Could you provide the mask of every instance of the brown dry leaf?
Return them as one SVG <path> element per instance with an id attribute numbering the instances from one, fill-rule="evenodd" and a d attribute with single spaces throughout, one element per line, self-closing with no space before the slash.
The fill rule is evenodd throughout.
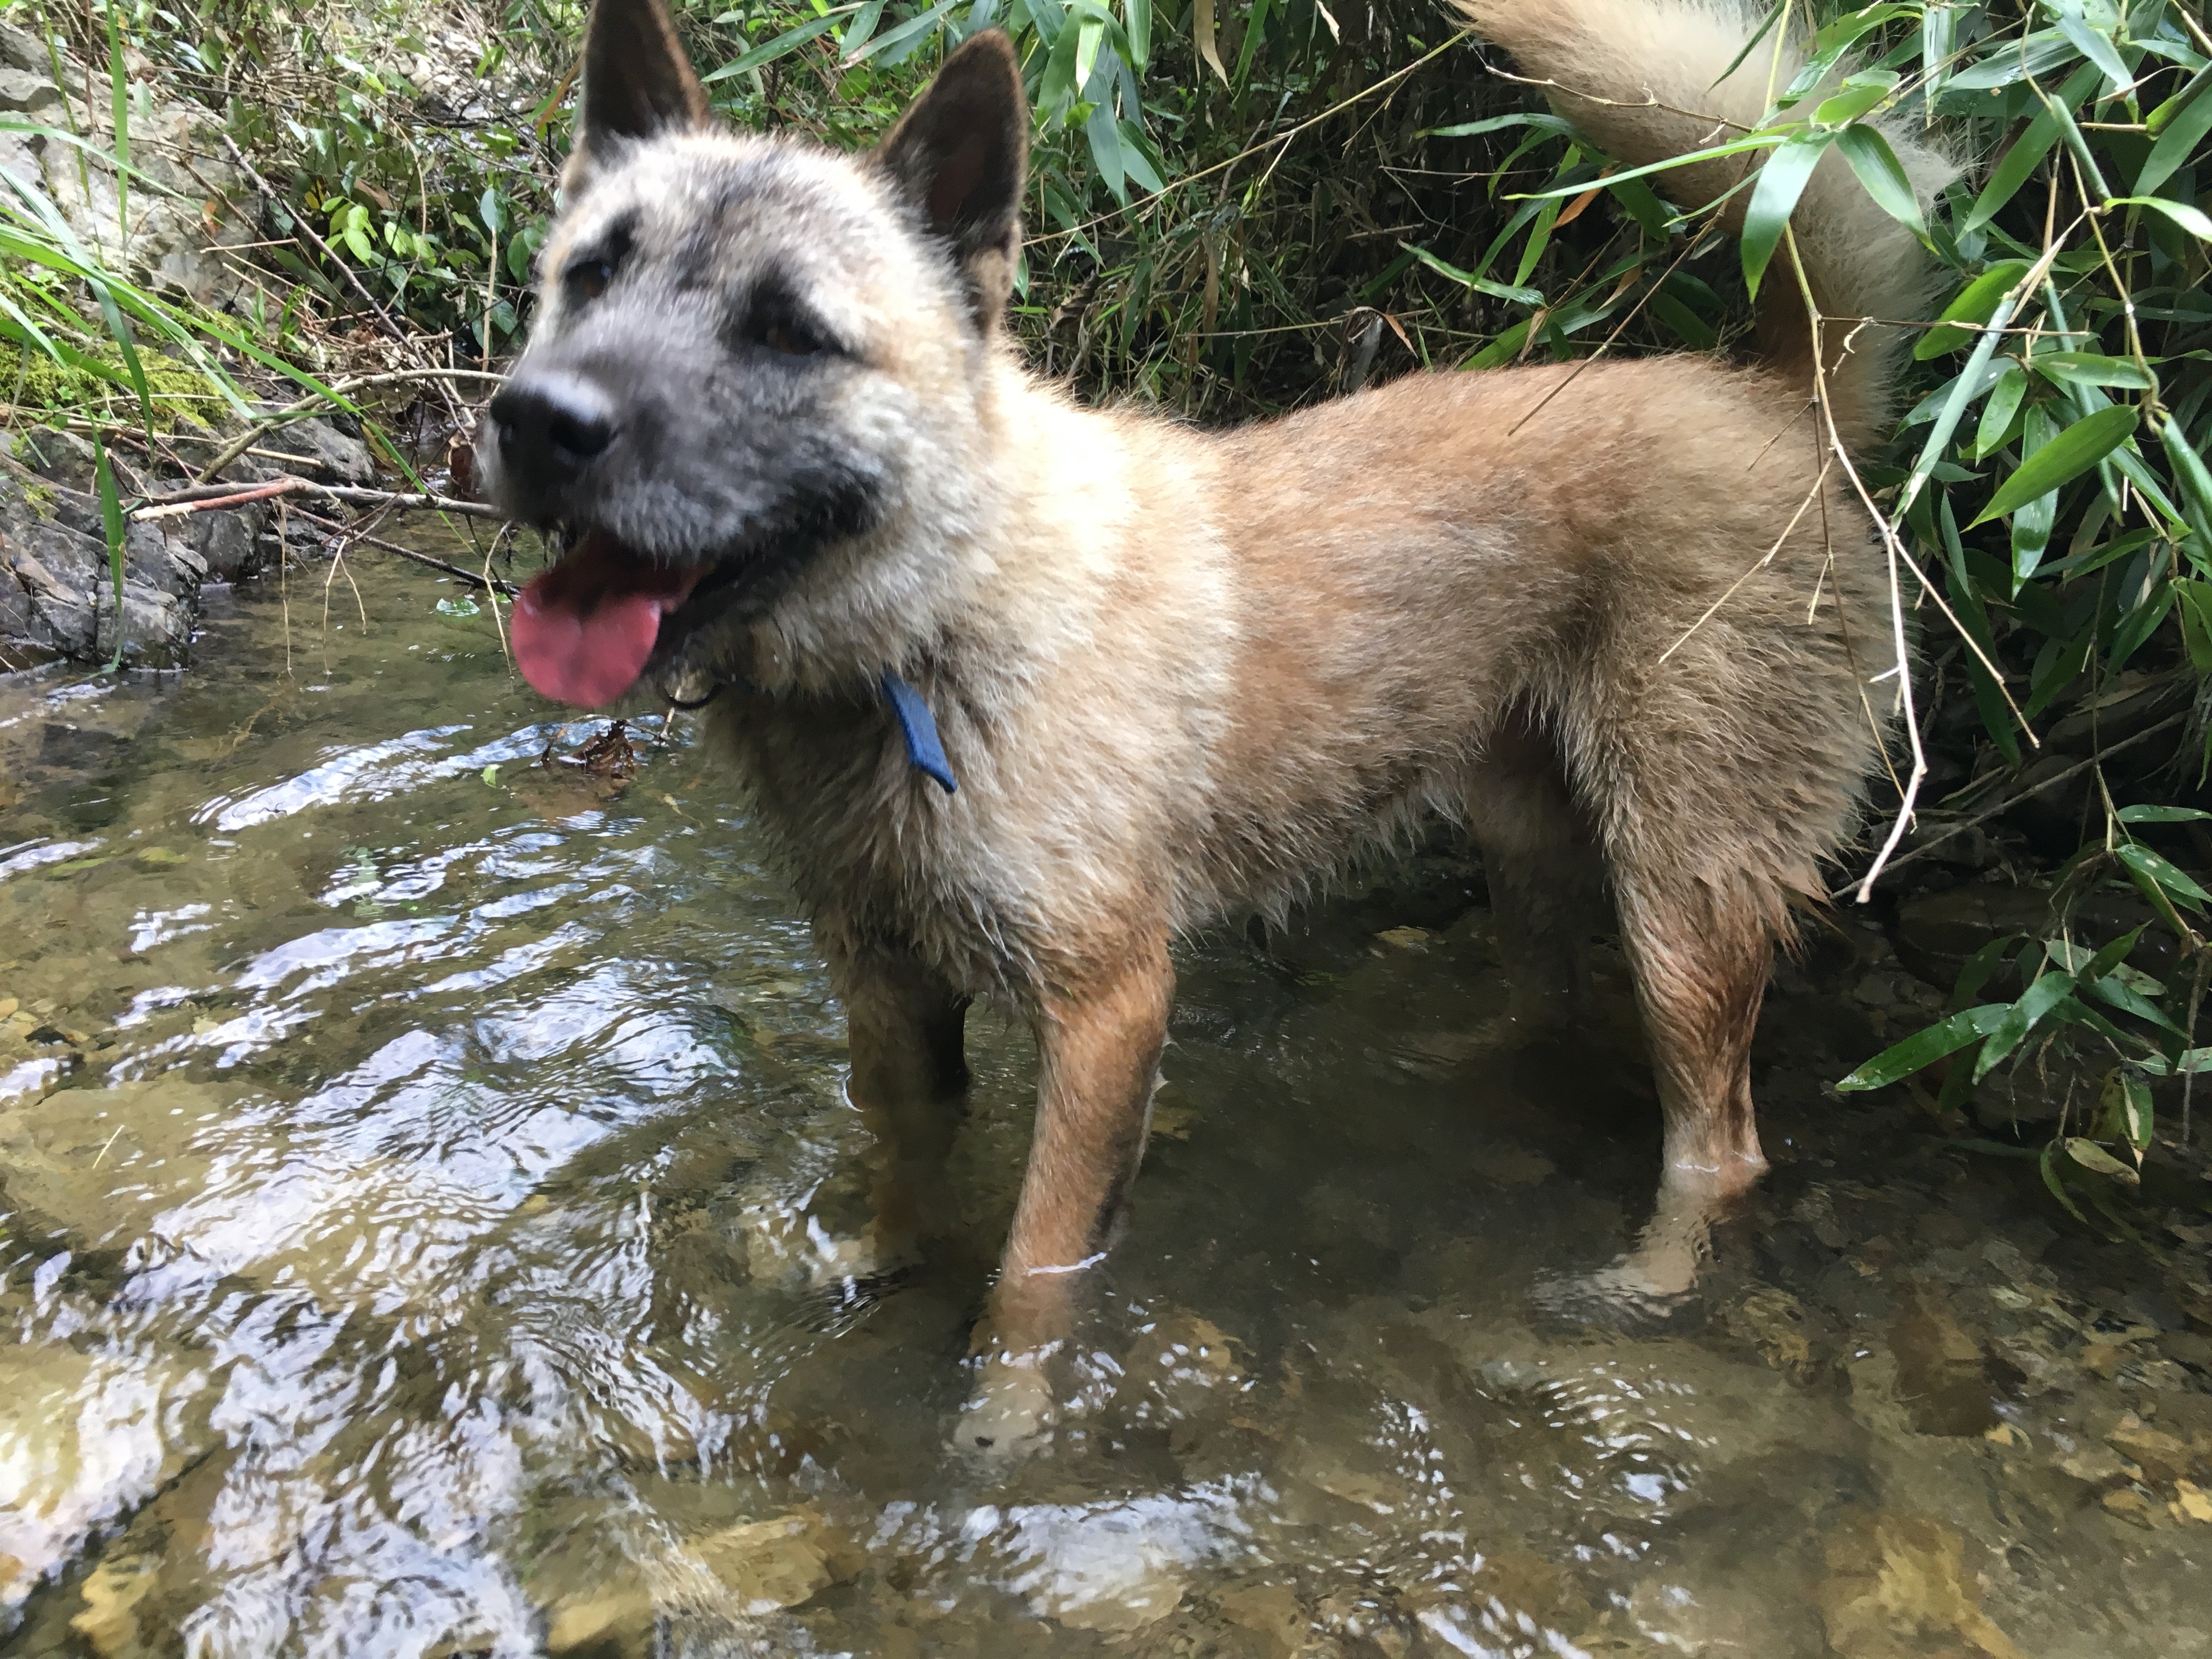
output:
<path id="1" fill-rule="evenodd" d="M 2021 1651 L 1980 1607 L 1965 1563 L 1965 1545 L 1960 1534 L 1929 1516 L 1900 1511 L 1859 1512 L 1845 1520 L 1823 1540 L 1827 1573 L 1816 1595 L 1829 1643 L 1844 1659 L 1899 1659 L 1920 1650 L 1919 1638 L 1956 1637 L 1992 1659 L 2026 1659 Z"/>
<path id="2" fill-rule="evenodd" d="M 1200 55 L 1225 86 L 1230 85 L 1230 78 L 1218 54 L 1213 0 L 1195 0 L 1194 13 L 1194 37 Z"/>

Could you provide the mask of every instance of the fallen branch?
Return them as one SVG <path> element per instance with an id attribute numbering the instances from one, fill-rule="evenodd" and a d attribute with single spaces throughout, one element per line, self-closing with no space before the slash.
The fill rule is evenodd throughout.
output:
<path id="1" fill-rule="evenodd" d="M 245 488 L 230 483 L 198 484 L 148 499 L 130 515 L 135 522 L 146 522 L 208 510 L 216 510 L 295 493 L 310 494 L 352 506 L 434 511 L 503 520 L 508 516 L 495 506 L 434 495 L 402 493 L 366 487 L 326 484 L 296 477 L 289 477 Z"/>
<path id="2" fill-rule="evenodd" d="M 520 591 L 515 584 L 465 568 L 434 556 L 365 532 L 359 532 L 301 508 L 299 516 L 331 532 L 332 538 L 343 538 L 349 545 L 366 544 L 396 555 L 510 598 Z"/>

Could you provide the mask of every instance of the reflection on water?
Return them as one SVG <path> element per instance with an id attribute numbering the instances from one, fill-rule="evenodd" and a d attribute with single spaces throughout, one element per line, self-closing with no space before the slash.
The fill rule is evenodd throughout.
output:
<path id="1" fill-rule="evenodd" d="M 212 629 L 208 667 L 161 688 L 34 679 L 0 688 L 9 807 L 0 842 L 0 1655 L 2189 1655 L 2212 1652 L 2199 1571 L 2212 1553 L 2212 1224 L 2174 1209 L 2152 1260 L 2074 1231 L 2012 1164 L 1959 1152 L 1932 1119 L 1821 1091 L 1926 1000 L 1870 932 L 1830 943 L 1784 986 L 1761 1039 L 1772 1180 L 1723 1237 L 1706 1296 L 1668 1324 L 1601 1332 L 1547 1321 L 1530 1291 L 1611 1258 L 1639 1224 L 1657 1133 L 1626 1007 L 1579 1053 L 1512 1054 L 1475 1040 L 1504 1004 L 1475 872 L 1442 856 L 1261 947 L 1227 936 L 1188 951 L 1169 1079 L 1127 1237 L 1071 1370 L 1057 1445 L 1011 1477 L 963 1467 L 940 1449 L 963 1390 L 966 1333 L 1019 1177 L 1034 1060 L 1009 1022 L 975 1020 L 976 1099 L 954 1164 L 971 1246 L 885 1290 L 840 1283 L 841 1244 L 859 1231 L 865 1133 L 842 1097 L 839 1021 L 805 933 L 748 833 L 740 801 L 679 726 L 621 787 L 536 761 L 580 741 L 507 673 L 495 639 L 437 616 L 440 582 L 386 573 L 375 629 L 293 634 L 289 684 L 276 606 L 250 595 Z"/>

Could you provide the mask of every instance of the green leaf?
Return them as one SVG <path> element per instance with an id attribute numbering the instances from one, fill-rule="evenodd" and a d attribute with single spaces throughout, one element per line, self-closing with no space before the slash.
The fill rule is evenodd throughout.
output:
<path id="1" fill-rule="evenodd" d="M 1881 103 L 1898 86 L 1901 77 L 1893 71 L 1873 70 L 1850 76 L 1840 82 L 1835 94 L 1817 106 L 1812 118 L 1818 125 L 1841 129 Z"/>
<path id="2" fill-rule="evenodd" d="M 2078 56 L 2078 48 L 2057 30 L 2047 30 L 2021 38 L 1999 38 L 1992 42 L 1993 50 L 1971 67 L 1952 76 L 1948 89 L 1952 92 L 1985 92 L 2013 85 L 2028 78 L 2041 76 Z"/>
<path id="3" fill-rule="evenodd" d="M 2060 1148 L 2059 1140 L 2054 1139 L 2045 1143 L 2039 1156 L 2039 1165 L 2042 1176 L 2048 1188 L 2072 1216 L 2085 1225 L 2088 1224 L 2087 1217 L 2066 1189 L 2054 1161 Z"/>
<path id="4" fill-rule="evenodd" d="M 886 33 L 869 40 L 841 60 L 841 67 L 848 68 L 901 45 L 939 26 L 958 0 L 941 0 L 939 3 Z"/>
<path id="5" fill-rule="evenodd" d="M 2117 1177 L 2133 1183 L 2139 1179 L 2137 1174 L 2094 1142 L 2084 1137 L 2067 1137 L 2063 1146 L 2069 1157 L 2081 1166 L 2095 1172 Z"/>
<path id="6" fill-rule="evenodd" d="M 1241 90 L 1248 86 L 1250 70 L 1259 46 L 1265 38 L 1265 27 L 1272 0 L 1252 0 L 1251 9 L 1245 24 L 1245 30 L 1232 84 Z"/>
<path id="7" fill-rule="evenodd" d="M 1886 1087 L 1988 1035 L 2010 1011 L 2005 1005 L 1986 1005 L 1962 1011 L 1908 1037 L 1866 1062 L 1835 1085 L 1843 1091 L 1863 1091 Z"/>
<path id="8" fill-rule="evenodd" d="M 1761 278 L 1815 165 L 1837 136 L 1832 131 L 1796 131 L 1787 139 L 1761 165 L 1746 214 L 1740 245 L 1747 289 L 1755 295 Z"/>
<path id="9" fill-rule="evenodd" d="M 2004 952 L 2025 936 L 2014 932 L 1992 939 L 1978 949 L 1962 965 L 1953 994 L 1954 1001 L 1968 1004 L 1982 989 L 2002 958 Z"/>
<path id="10" fill-rule="evenodd" d="M 1126 169 L 1122 157 L 1120 129 L 1109 104 L 1103 102 L 1095 106 L 1085 122 L 1085 139 L 1097 175 L 1119 204 L 1127 205 Z"/>
<path id="11" fill-rule="evenodd" d="M 2139 1152 L 2147 1150 L 2150 1144 L 2154 1120 L 2153 1098 L 2147 1082 L 2131 1073 L 2125 1073 L 2122 1079 L 2124 1097 L 2122 1111 L 2124 1132 L 2129 1141 Z"/>
<path id="12" fill-rule="evenodd" d="M 2078 0 L 2073 3 L 2054 6 L 2059 30 L 2115 88 L 2132 85 L 2133 78 L 2112 41 L 2104 33 L 2090 26 L 2081 15 Z"/>
<path id="13" fill-rule="evenodd" d="M 2212 811 L 2190 807 L 2154 805 L 2133 805 L 2118 810 L 2115 816 L 2120 822 L 2129 823 L 2170 823 L 2212 819 Z"/>
<path id="14" fill-rule="evenodd" d="M 2016 363 L 2006 370 L 1990 391 L 1980 418 L 1972 451 L 1972 458 L 1980 459 L 1995 452 L 2006 442 L 2028 385 L 2028 375 Z"/>
<path id="15" fill-rule="evenodd" d="M 1692 164 L 1762 149 L 1778 149 L 1789 142 L 1791 136 L 1804 136 L 1802 128 L 1791 134 L 1762 133 L 1630 169 L 1609 176 L 1605 181 L 1609 185 Z M 1509 198 L 1516 200 L 1544 199 L 1551 197 L 1581 195 L 1589 185 L 1586 183 L 1577 183 Z M 1825 142 L 1832 134 L 1819 135 Z M 1445 128 L 1439 132 L 1457 131 Z"/>
<path id="16" fill-rule="evenodd" d="M 2171 219 L 2191 234 L 2204 240 L 2212 241 L 2212 218 L 2197 208 L 2156 196 L 2135 196 L 2114 198 L 2108 206 L 2139 206 L 2151 209 Z"/>
<path id="17" fill-rule="evenodd" d="M 2137 197 L 2150 197 L 2194 155 L 2212 131 L 2212 81 L 2208 81 L 2180 111 L 2171 117 L 2160 130 L 2137 176 L 2133 190 Z"/>
<path id="18" fill-rule="evenodd" d="M 118 198 L 118 228 L 122 240 L 128 241 L 128 167 L 130 160 L 129 118 L 129 83 L 120 27 L 121 8 L 112 0 L 106 8 L 110 52 L 110 71 L 115 157 L 125 167 L 117 172 L 115 179 Z"/>
<path id="19" fill-rule="evenodd" d="M 1476 291 L 1522 304 L 1534 306 L 1544 304 L 1544 295 L 1538 289 L 1506 284 L 1477 276 L 1450 264 L 1425 250 L 1409 243 L 1401 242 L 1400 246 L 1417 260 L 1449 279 L 1462 283 Z"/>
<path id="20" fill-rule="evenodd" d="M 2083 981 L 2094 994 L 2111 1006 L 2155 1026 L 2169 1030 L 2178 1036 L 2186 1036 L 2167 1015 L 2146 996 L 2116 975 L 2109 975 L 2100 980 Z"/>
<path id="21" fill-rule="evenodd" d="M 1558 117 L 1541 113 L 1516 113 L 1421 131 L 1416 138 L 1471 137 L 1523 125 L 1572 139 L 1580 136 L 1571 124 Z"/>
<path id="22" fill-rule="evenodd" d="M 94 434 L 96 483 L 109 562 L 115 617 L 115 648 L 108 670 L 113 672 L 120 668 L 125 642 L 124 614 L 125 525 L 112 466 L 103 441 Z"/>
<path id="23" fill-rule="evenodd" d="M 2181 619 L 2185 648 L 2192 667 L 2200 674 L 2212 674 L 2212 584 L 2196 580 L 2180 580 L 2173 583 L 2179 597 L 2178 610 Z"/>
<path id="24" fill-rule="evenodd" d="M 1928 231 L 1912 185 L 1887 141 L 1877 129 L 1862 124 L 1848 126 L 1836 135 L 1836 141 L 1860 181 L 1876 204 L 1925 240 Z"/>
<path id="25" fill-rule="evenodd" d="M 1993 495 L 1989 503 L 1967 528 L 2009 514 L 2060 488 L 2088 470 L 2132 435 L 2140 422 L 2139 412 L 2133 405 L 2112 404 L 2078 420 L 2027 457 Z"/>
<path id="26" fill-rule="evenodd" d="M 1978 325 L 1989 322 L 2002 299 L 2030 270 L 2030 262 L 2023 259 L 1998 261 L 1968 284 L 1940 315 L 1939 323 L 1965 322 Z M 1915 360 L 1926 361 L 1966 345 L 1978 336 L 1966 329 L 1937 327 L 1929 329 L 1913 349 Z"/>
<path id="27" fill-rule="evenodd" d="M 2090 386 L 2142 391 L 2156 390 L 2157 377 L 2133 361 L 2087 352 L 2058 351 L 2037 355 L 2029 360 L 2030 367 L 2051 380 L 2069 386 Z"/>
<path id="28" fill-rule="evenodd" d="M 2199 884 L 2164 858 L 2136 842 L 2124 842 L 2114 849 L 2118 857 L 2140 878 L 2154 885 L 2166 896 L 2196 909 L 2212 898 Z"/>
<path id="29" fill-rule="evenodd" d="M 1973 1076 L 1978 1083 L 2028 1036 L 2041 1021 L 2072 998 L 2076 985 L 2074 975 L 2063 972 L 2051 972 L 2038 979 L 2002 1016 L 1990 1032 L 1976 1061 Z"/>
<path id="30" fill-rule="evenodd" d="M 739 74 L 756 70 L 779 58 L 837 26 L 842 14 L 815 17 L 750 50 L 735 59 L 701 77 L 702 85 L 711 85 Z"/>

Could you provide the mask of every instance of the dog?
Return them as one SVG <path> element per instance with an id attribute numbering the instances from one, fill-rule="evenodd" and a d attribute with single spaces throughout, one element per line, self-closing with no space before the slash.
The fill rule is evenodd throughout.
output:
<path id="1" fill-rule="evenodd" d="M 1635 980 L 1663 1116 L 1663 1167 L 1653 1220 L 1597 1287 L 1663 1302 L 1691 1290 L 1712 1220 L 1761 1174 L 1748 1053 L 1773 954 L 1855 827 L 1884 738 L 1869 684 L 1888 661 L 1888 592 L 1879 542 L 1840 459 L 1881 434 L 1896 320 L 1925 314 L 1929 264 L 1832 155 L 1812 173 L 1766 288 L 1758 362 L 1695 356 L 1413 375 L 1261 423 L 1208 433 L 1141 411 L 1085 410 L 1021 365 L 1002 325 L 1019 252 L 1029 118 L 1013 48 L 995 31 L 968 39 L 871 155 L 718 130 L 660 0 L 598 0 L 588 24 L 579 123 L 529 345 L 489 406 L 483 455 L 489 489 L 514 518 L 565 533 L 568 551 L 518 599 L 510 633 L 525 677 L 551 698 L 594 707 L 642 689 L 703 713 L 805 905 L 849 1022 L 849 1094 L 879 1138 L 871 1247 L 888 1263 L 951 1228 L 935 1181 L 966 1088 L 963 1019 L 978 999 L 1018 1012 L 1042 1054 L 1034 1142 L 978 1343 L 980 1388 L 956 1436 L 970 1448 L 1032 1443 L 1052 1422 L 1040 1360 L 1066 1338 L 1081 1285 L 1106 1253 L 1146 1142 L 1183 933 L 1248 908 L 1275 911 L 1428 818 L 1455 821 L 1478 842 L 1528 1023 L 1573 1020 L 1592 906 L 1610 900 Z M 1688 153 L 1763 119 L 1769 88 L 1796 73 L 1734 9 L 1689 0 L 1462 0 L 1466 18 L 1610 154 L 1633 166 Z M 1686 209 L 1741 184 L 1740 156 L 1652 176 Z M 1888 137 L 1924 201 L 1950 174 L 1946 160 L 1902 125 Z"/>

